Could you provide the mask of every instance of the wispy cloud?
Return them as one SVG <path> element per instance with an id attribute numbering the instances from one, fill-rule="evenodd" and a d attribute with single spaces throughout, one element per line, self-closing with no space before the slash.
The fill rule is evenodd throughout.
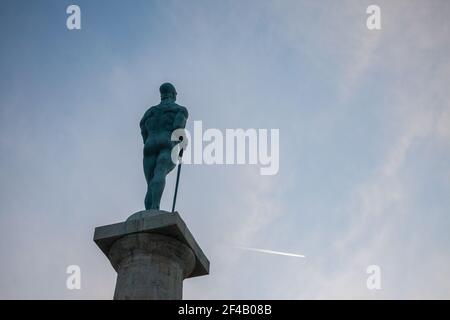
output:
<path id="1" fill-rule="evenodd" d="M 91 240 L 95 225 L 116 222 L 141 209 L 145 186 L 141 165 L 141 144 L 138 121 L 145 109 L 158 100 L 158 84 L 171 80 L 178 86 L 180 103 L 188 105 L 191 120 L 203 120 L 208 127 L 231 128 L 261 126 L 280 129 L 280 170 L 277 176 L 261 177 L 256 166 L 191 166 L 182 171 L 179 206 L 183 218 L 211 261 L 211 275 L 185 281 L 185 298 L 448 298 L 450 294 L 449 218 L 450 164 L 450 84 L 448 1 L 378 1 L 382 11 L 382 30 L 371 33 L 365 28 L 366 8 L 372 1 L 246 1 L 196 1 L 187 6 L 184 1 L 142 2 L 139 7 L 113 2 L 107 14 L 102 14 L 101 5 L 86 1 L 80 7 L 99 14 L 87 23 L 80 34 L 52 33 L 52 28 L 20 29 L 21 19 L 39 19 L 55 6 L 42 0 L 39 15 L 29 10 L 18 18 L 1 21 L 16 24 L 19 34 L 6 37 L 5 47 L 13 53 L 6 60 L 0 81 L 11 84 L 1 97 L 0 175 L 2 236 L 0 255 L 5 267 L 0 280 L 0 298 L 111 298 L 116 273 Z M 81 264 L 84 289 L 76 293 L 64 289 L 66 264 Z M 366 266 L 378 263 L 382 272 L 383 289 L 378 292 L 366 290 Z M 71 75 L 57 63 L 64 54 L 77 54 Z M 164 201 L 170 207 L 174 174 L 168 177 Z M 47 51 L 34 39 L 47 39 L 57 51 Z M 304 252 L 308 259 L 272 258 L 271 253 L 301 257 Z M 262 254 L 249 254 L 228 244 L 236 245 Z M 120 16 L 121 25 L 107 24 Z M 4 34 L 17 28 L 5 27 L 0 30 Z"/>

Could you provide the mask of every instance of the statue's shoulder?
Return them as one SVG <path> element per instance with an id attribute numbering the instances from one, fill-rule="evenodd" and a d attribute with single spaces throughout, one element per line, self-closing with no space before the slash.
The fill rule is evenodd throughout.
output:
<path id="1" fill-rule="evenodd" d="M 186 119 L 188 116 L 188 112 L 187 108 L 178 104 L 174 103 L 175 109 L 178 111 L 176 112 L 181 112 L 185 115 Z"/>
<path id="2" fill-rule="evenodd" d="M 143 123 L 155 113 L 157 106 L 151 106 L 151 107 L 147 109 L 147 110 L 144 114 L 141 120 L 141 124 Z"/>
<path id="3" fill-rule="evenodd" d="M 146 112 L 145 111 L 144 118 L 147 118 L 153 115 L 157 110 L 159 106 L 160 105 L 154 105 L 156 106 L 151 106 Z"/>

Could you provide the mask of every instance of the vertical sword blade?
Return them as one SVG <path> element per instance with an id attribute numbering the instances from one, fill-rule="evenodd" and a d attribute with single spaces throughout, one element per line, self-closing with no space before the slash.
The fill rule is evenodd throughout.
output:
<path id="1" fill-rule="evenodd" d="M 177 171 L 177 175 L 175 189 L 174 197 L 173 201 L 172 212 L 176 211 L 175 210 L 175 207 L 177 195 L 178 190 L 179 180 L 181 168 L 181 161 L 178 165 Z"/>

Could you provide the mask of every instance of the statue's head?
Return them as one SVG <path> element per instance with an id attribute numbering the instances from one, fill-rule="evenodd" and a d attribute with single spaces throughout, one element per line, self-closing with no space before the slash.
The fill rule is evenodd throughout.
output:
<path id="1" fill-rule="evenodd" d="M 175 87 L 170 83 L 163 83 L 160 87 L 159 91 L 160 91 L 161 96 L 161 100 L 167 100 L 176 101 L 177 92 L 176 91 Z"/>

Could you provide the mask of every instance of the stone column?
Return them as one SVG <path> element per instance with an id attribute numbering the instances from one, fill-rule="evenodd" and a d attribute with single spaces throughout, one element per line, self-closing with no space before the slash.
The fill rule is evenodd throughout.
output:
<path id="1" fill-rule="evenodd" d="M 145 300 L 165 300 L 182 299 L 183 279 L 208 274 L 209 270 L 209 262 L 194 239 L 178 213 L 174 213 L 152 210 L 139 212 L 128 218 L 125 222 L 96 228 L 94 236 L 94 240 L 108 258 L 117 273 L 117 278 L 114 299 Z"/>

